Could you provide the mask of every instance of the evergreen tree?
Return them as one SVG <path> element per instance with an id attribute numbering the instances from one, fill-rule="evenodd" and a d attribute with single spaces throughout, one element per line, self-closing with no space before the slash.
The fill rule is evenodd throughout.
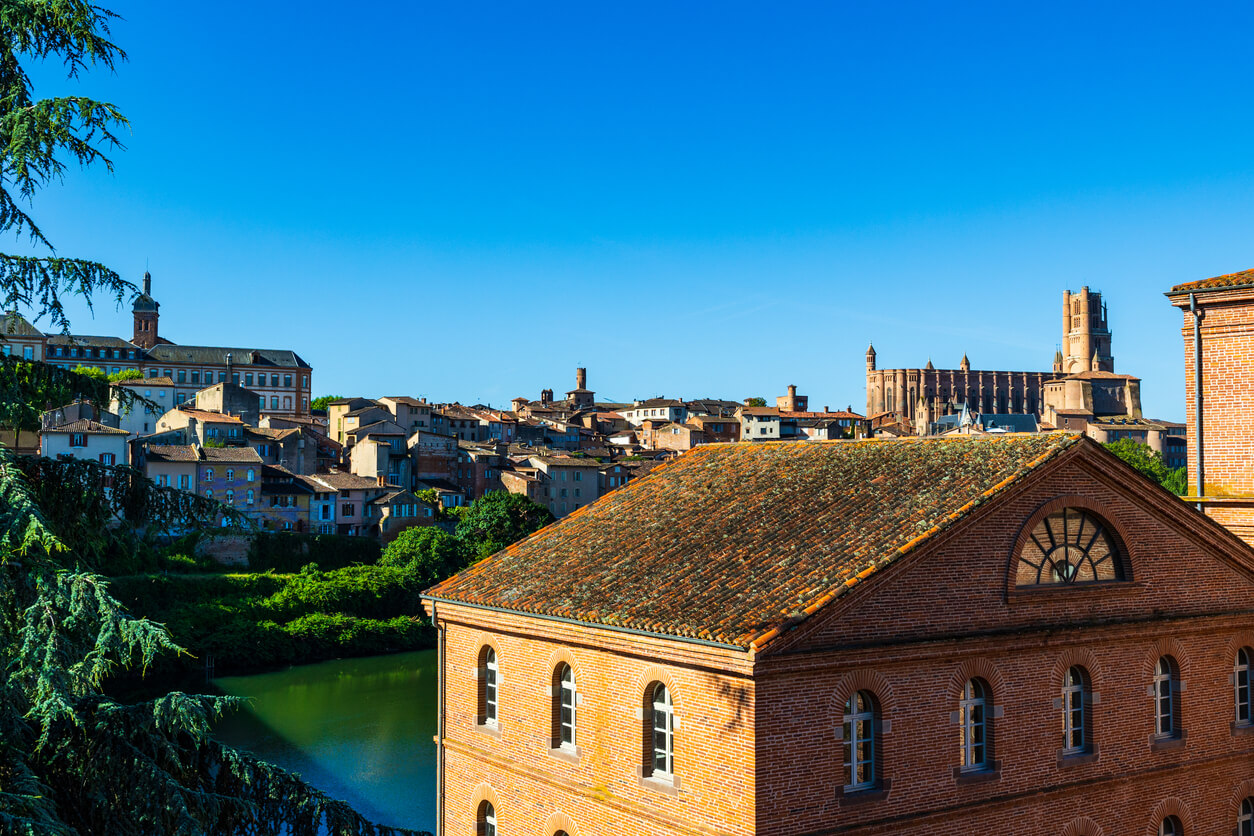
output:
<path id="1" fill-rule="evenodd" d="M 162 626 L 130 616 L 109 593 L 106 580 L 90 571 L 111 549 L 138 547 L 140 538 L 236 521 L 230 510 L 209 500 L 154 485 L 135 470 L 86 462 L 17 457 L 0 447 L 0 672 L 0 833 L 147 836 L 158 834 L 386 834 L 400 831 L 375 826 L 291 774 L 217 742 L 210 734 L 212 720 L 235 705 L 234 699 L 171 692 L 154 700 L 126 705 L 107 696 L 101 688 L 109 673 L 134 664 L 146 668 L 161 653 L 182 653 Z M 6 309 L 21 308 L 65 330 L 69 325 L 61 300 L 68 294 L 112 297 L 119 305 L 135 288 L 100 263 L 57 256 L 46 236 L 24 209 L 38 189 L 62 175 L 67 160 L 112 166 L 105 152 L 120 146 L 115 132 L 127 122 L 114 106 L 79 96 L 37 99 L 19 59 L 62 59 L 70 77 L 95 64 L 111 69 L 125 54 L 107 38 L 110 12 L 80 0 L 0 0 L 0 232 L 9 232 L 48 252 L 41 256 L 0 255 L 0 296 Z M 10 357 L 0 358 L 0 428 L 37 431 L 40 412 L 78 398 L 104 404 L 116 393 L 126 406 L 141 399 L 104 379 Z"/>

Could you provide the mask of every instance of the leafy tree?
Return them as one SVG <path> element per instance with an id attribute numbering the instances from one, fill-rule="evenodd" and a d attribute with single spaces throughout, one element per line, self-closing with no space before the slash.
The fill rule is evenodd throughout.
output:
<path id="1" fill-rule="evenodd" d="M 324 395 L 313 399 L 309 407 L 313 410 L 326 410 L 330 402 L 343 399 L 343 396 L 337 395 Z"/>
<path id="2" fill-rule="evenodd" d="M 746 405 L 750 407 L 766 407 L 766 400 L 761 397 L 753 397 L 746 400 Z"/>
<path id="3" fill-rule="evenodd" d="M 397 831 L 372 826 L 342 802 L 334 801 L 287 772 L 213 740 L 210 723 L 236 700 L 172 692 L 150 701 L 122 705 L 101 690 L 108 674 L 135 664 L 145 671 L 160 654 L 181 652 L 162 626 L 130 616 L 112 597 L 105 579 L 86 570 L 111 548 L 135 548 L 146 533 L 204 528 L 237 518 L 216 502 L 154 485 L 135 470 L 86 462 L 17 457 L 0 447 L 0 680 L 0 832 L 32 834 L 293 834 L 381 834 Z M 125 54 L 108 39 L 109 12 L 82 0 L 0 0 L 0 232 L 10 232 L 48 254 L 34 256 L 0 255 L 0 296 L 5 309 L 23 308 L 68 330 L 62 296 L 111 296 L 119 305 L 135 288 L 100 263 L 57 256 L 48 239 L 24 209 L 38 189 L 63 175 L 67 160 L 113 166 L 104 151 L 120 146 L 114 131 L 127 123 L 114 106 L 80 96 L 37 99 L 19 57 L 36 61 L 60 58 L 72 78 L 90 65 L 114 66 Z M 19 431 L 37 429 L 41 411 L 79 398 L 107 404 L 114 391 L 128 404 L 138 400 L 125 389 L 112 391 L 106 378 L 8 357 L 0 359 L 0 425 Z"/>
<path id="4" fill-rule="evenodd" d="M 127 368 L 108 375 L 109 382 L 114 383 L 119 383 L 134 380 L 143 379 L 143 374 L 139 369 Z"/>
<path id="5" fill-rule="evenodd" d="M 509 545 L 553 522 L 554 518 L 549 510 L 523 495 L 504 491 L 491 491 L 476 500 L 461 515 L 456 527 L 456 537 L 477 557 L 484 557 Z"/>
<path id="6" fill-rule="evenodd" d="M 1146 445 L 1130 439 L 1120 439 L 1104 444 L 1107 449 L 1143 475 L 1177 495 L 1183 495 L 1187 490 L 1184 468 L 1170 469 L 1163 460 L 1162 455 Z"/>
<path id="7" fill-rule="evenodd" d="M 431 586 L 465 567 L 472 555 L 463 541 L 441 529 L 433 526 L 407 528 L 384 549 L 379 565 L 401 568 L 417 577 L 423 588 Z"/>
<path id="8" fill-rule="evenodd" d="M 98 367 L 92 366 L 86 366 L 79 364 L 73 369 L 73 373 L 86 376 L 98 381 L 108 382 L 108 377 L 104 370 Z"/>

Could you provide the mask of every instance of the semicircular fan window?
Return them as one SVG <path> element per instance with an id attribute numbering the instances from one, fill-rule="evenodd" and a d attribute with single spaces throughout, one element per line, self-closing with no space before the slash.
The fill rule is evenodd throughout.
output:
<path id="1" fill-rule="evenodd" d="M 1115 542 L 1106 531 L 1100 520 L 1082 509 L 1066 508 L 1044 518 L 1034 527 L 1020 553 L 1017 564 L 1016 586 L 1055 585 L 1116 581 L 1123 580 L 1122 563 Z"/>

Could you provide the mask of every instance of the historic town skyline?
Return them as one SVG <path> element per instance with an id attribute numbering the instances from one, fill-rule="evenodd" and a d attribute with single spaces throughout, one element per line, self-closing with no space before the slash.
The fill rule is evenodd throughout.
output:
<path id="1" fill-rule="evenodd" d="M 1053 356 L 1057 292 L 1085 284 L 1106 294 L 1123 356 L 1143 378 L 1146 414 L 1182 420 L 1178 347 L 1158 336 L 1174 324 L 1161 305 L 1161 287 L 1247 268 L 1254 175 L 1245 149 L 1247 82 L 1236 60 L 1250 12 L 1235 5 L 1194 23 L 1144 6 L 1133 20 L 1115 8 L 1038 17 L 999 7 L 868 9 L 810 6 L 773 19 L 741 4 L 711 9 L 466 9 L 415 6 L 392 10 L 388 27 L 310 4 L 298 18 L 282 7 L 254 10 L 248 24 L 132 1 L 113 28 L 130 61 L 90 82 L 133 120 L 116 173 L 69 171 L 64 187 L 44 194 L 39 215 L 62 253 L 89 252 L 136 282 L 150 268 L 177 334 L 212 328 L 214 344 L 300 345 L 311 321 L 334 330 L 334 345 L 307 351 L 328 392 L 388 392 L 400 371 L 393 364 L 361 364 L 343 344 L 394 357 L 418 344 L 441 346 L 453 361 L 404 370 L 403 388 L 439 399 L 502 402 L 589 366 L 616 399 L 707 390 L 766 394 L 794 381 L 820 402 L 859 402 L 864 347 L 873 340 L 887 366 L 955 365 L 964 352 L 981 368 L 1038 368 Z M 720 344 L 738 352 L 736 363 L 690 354 L 690 365 L 639 363 L 637 345 Z M 533 327 L 561 334 L 541 355 L 457 349 L 470 333 L 502 343 Z M 76 332 L 128 333 L 129 313 L 98 299 L 96 318 L 72 307 Z M 38 69 L 56 89 L 71 88 L 51 65 Z M 769 350 L 737 351 L 746 334 Z"/>

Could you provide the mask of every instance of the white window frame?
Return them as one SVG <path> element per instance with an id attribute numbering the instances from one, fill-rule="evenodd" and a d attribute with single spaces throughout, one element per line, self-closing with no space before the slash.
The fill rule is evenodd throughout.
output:
<path id="1" fill-rule="evenodd" d="M 485 653 L 485 661 L 483 670 L 484 684 L 484 725 L 494 725 L 498 724 L 499 678 L 499 667 L 494 648 L 488 647 Z"/>
<path id="2" fill-rule="evenodd" d="M 1246 726 L 1254 723 L 1254 707 L 1251 700 L 1251 663 L 1250 652 L 1248 648 L 1243 647 L 1238 650 L 1235 662 L 1234 669 L 1235 722 L 1239 725 Z"/>
<path id="3" fill-rule="evenodd" d="M 574 750 L 576 746 L 576 722 L 577 692 L 572 667 L 568 664 L 563 663 L 561 675 L 559 681 L 559 702 L 558 706 L 559 734 L 559 747 L 566 750 Z"/>
<path id="4" fill-rule="evenodd" d="M 1238 818 L 1238 825 L 1237 832 L 1238 836 L 1254 836 L 1254 798 L 1248 797 L 1242 801 Z"/>
<path id="5" fill-rule="evenodd" d="M 484 801 L 483 804 L 483 815 L 482 820 L 478 822 L 477 833 L 481 836 L 496 836 L 497 830 L 496 820 L 494 806 L 489 802 Z"/>
<path id="6" fill-rule="evenodd" d="M 659 683 L 654 686 L 651 697 L 652 715 L 651 727 L 652 735 L 652 746 L 651 773 L 653 777 L 665 780 L 674 780 L 674 712 L 672 699 L 665 684 Z"/>
<path id="7" fill-rule="evenodd" d="M 961 770 L 965 772 L 985 770 L 989 768 L 988 751 L 988 734 L 989 730 L 988 717 L 989 702 L 986 686 L 973 678 L 965 683 L 959 707 L 959 721 L 961 729 Z"/>
<path id="8" fill-rule="evenodd" d="M 1062 750 L 1064 754 L 1079 754 L 1087 751 L 1088 747 L 1085 704 L 1086 698 L 1084 677 L 1078 668 L 1073 666 L 1066 671 L 1061 692 L 1063 718 L 1063 745 Z"/>
<path id="9" fill-rule="evenodd" d="M 1156 663 L 1153 681 L 1153 689 L 1155 720 L 1155 736 L 1159 738 L 1174 738 L 1178 733 L 1175 722 L 1175 714 L 1176 686 L 1173 667 L 1165 655 Z"/>
<path id="10" fill-rule="evenodd" d="M 875 699 L 866 691 L 856 691 L 846 702 L 842 728 L 844 786 L 845 792 L 854 792 L 873 788 L 875 784 L 876 766 L 875 739 Z"/>

